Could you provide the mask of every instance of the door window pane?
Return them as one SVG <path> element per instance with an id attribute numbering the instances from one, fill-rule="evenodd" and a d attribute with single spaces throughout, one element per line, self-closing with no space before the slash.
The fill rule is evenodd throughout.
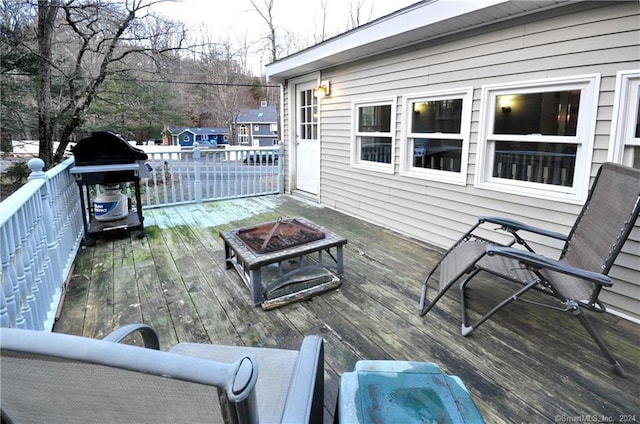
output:
<path id="1" fill-rule="evenodd" d="M 317 100 L 313 94 L 313 90 L 309 89 L 300 92 L 300 98 L 299 113 L 300 119 L 298 137 L 302 140 L 316 140 L 318 135 L 317 124 L 317 115 L 318 111 L 317 104 Z"/>

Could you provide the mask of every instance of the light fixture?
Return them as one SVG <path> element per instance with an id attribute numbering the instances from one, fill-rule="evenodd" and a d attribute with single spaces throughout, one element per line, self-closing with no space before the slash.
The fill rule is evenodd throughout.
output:
<path id="1" fill-rule="evenodd" d="M 423 102 L 425 101 L 421 102 L 417 102 L 413 103 L 413 106 L 414 112 L 418 114 L 426 112 L 428 108 L 428 106 L 427 102 Z"/>
<path id="2" fill-rule="evenodd" d="M 320 85 L 315 89 L 314 94 L 316 98 L 320 98 L 329 96 L 330 94 L 330 81 L 328 80 L 323 80 L 325 81 L 321 81 Z"/>
<path id="3" fill-rule="evenodd" d="M 504 96 L 498 96 L 498 102 L 501 109 L 503 113 L 507 113 L 511 112 L 511 105 L 513 96 L 506 96 L 502 95 Z"/>

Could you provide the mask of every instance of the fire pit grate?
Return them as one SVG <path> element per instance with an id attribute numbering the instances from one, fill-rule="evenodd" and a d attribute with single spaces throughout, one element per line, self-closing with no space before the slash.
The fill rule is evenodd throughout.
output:
<path id="1" fill-rule="evenodd" d="M 250 228 L 238 231 L 238 237 L 251 249 L 256 253 L 263 254 L 298 246 L 325 238 L 324 232 L 315 229 L 295 219 L 285 220 L 280 219 L 274 223 L 266 223 Z"/>

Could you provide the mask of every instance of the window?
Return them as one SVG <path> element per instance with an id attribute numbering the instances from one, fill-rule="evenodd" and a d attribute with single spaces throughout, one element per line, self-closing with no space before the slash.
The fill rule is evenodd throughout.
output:
<path id="1" fill-rule="evenodd" d="M 544 198 L 549 198 L 580 203 L 586 194 L 588 183 L 598 99 L 599 75 L 552 79 L 509 85 L 483 86 L 481 112 L 481 126 L 478 149 L 478 170 L 475 183 L 480 187 Z"/>
<path id="2" fill-rule="evenodd" d="M 394 156 L 395 108 L 395 100 L 383 100 L 367 102 L 354 102 L 352 110 L 353 124 L 351 166 L 393 173 Z"/>
<path id="3" fill-rule="evenodd" d="M 622 71 L 618 72 L 616 82 L 616 88 L 612 121 L 612 127 L 609 154 L 608 160 L 634 167 L 640 169 L 640 71 L 636 70 L 632 71 Z"/>
<path id="4" fill-rule="evenodd" d="M 302 90 L 299 92 L 300 96 L 298 106 L 298 132 L 297 137 L 301 140 L 318 140 L 318 100 L 313 94 L 312 88 L 307 90 Z"/>
<path id="5" fill-rule="evenodd" d="M 452 92 L 438 92 L 408 96 L 404 100 L 404 116 L 406 116 L 405 141 L 402 146 L 401 156 L 402 158 L 401 173 L 410 176 L 460 184 L 465 184 L 468 153 L 471 112 L 472 88 Z"/>
<path id="6" fill-rule="evenodd" d="M 249 142 L 249 138 L 248 129 L 245 125 L 241 125 L 238 129 L 238 138 L 239 144 L 248 144 Z"/>

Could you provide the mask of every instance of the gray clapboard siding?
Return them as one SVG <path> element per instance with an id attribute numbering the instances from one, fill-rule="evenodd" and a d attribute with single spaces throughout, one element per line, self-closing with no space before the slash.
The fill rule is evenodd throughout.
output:
<path id="1" fill-rule="evenodd" d="M 544 12 L 534 17 L 517 18 L 480 29 L 475 29 L 393 52 L 383 52 L 378 56 L 320 71 L 322 79 L 331 79 L 333 95 L 321 101 L 321 176 L 320 197 L 323 204 L 444 248 L 448 247 L 481 215 L 504 215 L 556 231 L 567 233 L 580 209 L 579 205 L 481 189 L 474 187 L 477 162 L 482 86 L 488 84 L 516 82 L 547 78 L 597 74 L 601 76 L 591 170 L 592 181 L 601 163 L 607 160 L 617 70 L 640 68 L 640 29 L 637 24 L 640 14 L 637 2 L 591 4 L 584 10 L 571 6 L 567 7 L 568 14 L 559 14 L 557 10 Z M 472 118 L 466 186 L 452 185 L 399 175 L 400 150 L 405 122 L 402 95 L 473 87 Z M 378 98 L 396 98 L 395 171 L 393 175 L 356 169 L 350 166 L 351 102 Z M 637 226 L 610 274 L 617 282 L 604 298 L 620 313 L 640 320 L 640 230 Z M 536 247 L 543 253 L 558 256 L 561 243 L 535 238 Z M 516 2 L 504 6 L 518 7 Z"/>

